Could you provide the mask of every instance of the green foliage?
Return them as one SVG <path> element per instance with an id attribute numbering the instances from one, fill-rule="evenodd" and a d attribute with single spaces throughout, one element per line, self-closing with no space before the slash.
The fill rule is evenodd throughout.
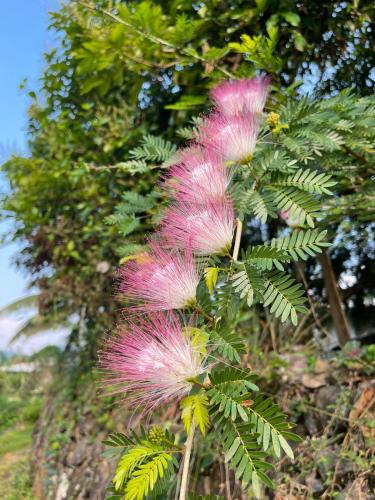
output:
<path id="1" fill-rule="evenodd" d="M 240 303 L 239 299 L 236 295 L 232 293 L 232 289 L 231 284 L 226 280 L 221 286 L 217 288 L 216 293 L 215 300 L 215 304 L 217 308 L 218 318 L 227 318 L 231 321 L 234 321 L 238 312 L 240 308 Z M 224 338 L 224 344 L 227 343 L 221 332 L 220 331 L 219 336 Z M 218 342 L 220 345 L 220 338 Z M 225 337 L 228 336 L 224 333 Z M 212 304 L 210 304 L 210 305 L 212 309 Z"/>
<path id="2" fill-rule="evenodd" d="M 254 265 L 262 270 L 270 270 L 275 267 L 282 271 L 283 269 L 281 262 L 289 261 L 288 255 L 281 249 L 273 247 L 269 247 L 262 245 L 252 247 L 248 247 L 242 259 L 249 265 Z"/>
<path id="3" fill-rule="evenodd" d="M 279 211 L 288 213 L 289 217 L 298 220 L 300 225 L 304 226 L 305 220 L 310 227 L 314 227 L 314 223 L 313 218 L 318 217 L 320 208 L 320 206 L 312 195 L 298 191 L 292 188 L 280 188 L 272 186 L 270 188 L 274 194 L 273 200 L 276 206 Z"/>
<path id="4" fill-rule="evenodd" d="M 23 450 L 30 447 L 32 443 L 32 439 L 33 423 L 28 422 L 24 424 L 21 423 L 4 432 L 0 435 L 0 457 L 8 453 L 17 452 L 15 451 Z"/>
<path id="5" fill-rule="evenodd" d="M 131 439 L 123 433 L 116 432 L 111 434 L 110 434 L 107 439 L 102 442 L 107 446 L 114 447 L 127 447 L 134 444 L 134 440 Z"/>
<path id="6" fill-rule="evenodd" d="M 267 30 L 267 36 L 260 35 L 256 35 L 252 37 L 248 35 L 241 35 L 241 43 L 230 43 L 229 47 L 240 53 L 245 54 L 246 60 L 250 61 L 254 64 L 256 68 L 262 69 L 271 74 L 277 74 L 282 68 L 282 59 L 274 54 L 277 45 L 279 33 L 277 27 L 269 27 Z"/>
<path id="7" fill-rule="evenodd" d="M 181 419 L 182 419 L 187 433 L 189 434 L 191 431 L 192 424 L 199 427 L 200 431 L 204 435 L 209 425 L 209 417 L 207 408 L 208 402 L 208 398 L 204 391 L 201 391 L 197 393 L 188 396 L 181 400 L 180 404 L 181 410 L 182 408 Z"/>
<path id="8" fill-rule="evenodd" d="M 246 262 L 243 266 L 244 270 L 235 273 L 231 278 L 233 282 L 233 287 L 235 292 L 238 293 L 241 299 L 246 298 L 246 302 L 249 307 L 251 307 L 255 298 L 261 300 L 263 291 L 265 287 L 263 276 L 260 270 Z"/>
<path id="9" fill-rule="evenodd" d="M 307 169 L 299 169 L 296 173 L 286 176 L 278 174 L 273 178 L 272 183 L 275 186 L 284 186 L 297 187 L 298 189 L 306 191 L 310 193 L 322 194 L 323 193 L 330 195 L 333 193 L 328 189 L 337 184 L 336 182 L 331 180 L 331 176 L 324 173 L 320 173 L 316 171 Z"/>
<path id="10" fill-rule="evenodd" d="M 219 269 L 215 267 L 208 267 L 204 269 L 204 276 L 207 287 L 210 294 L 212 294 L 215 288 L 217 282 L 219 271 Z"/>
<path id="11" fill-rule="evenodd" d="M 302 306 L 306 299 L 303 296 L 302 284 L 298 283 L 286 273 L 278 271 L 271 271 L 266 274 L 265 289 L 263 293 L 264 307 L 266 307 L 272 304 L 270 311 L 272 313 L 277 317 L 281 317 L 281 321 L 285 321 L 289 316 L 295 326 L 297 323 L 297 312 L 306 313 L 308 312 L 306 308 Z"/>
<path id="12" fill-rule="evenodd" d="M 36 294 L 32 295 L 30 295 L 17 300 L 1 308 L 0 309 L 0 315 L 4 315 L 19 311 L 24 309 L 28 309 L 33 308 L 37 306 L 38 298 L 39 296 Z"/>
<path id="13" fill-rule="evenodd" d="M 289 254 L 282 249 L 279 253 L 279 248 L 275 246 L 263 247 L 252 248 L 245 254 L 246 262 L 237 264 L 242 270 L 234 274 L 231 278 L 233 285 L 234 291 L 239 294 L 240 299 L 245 298 L 249 308 L 253 303 L 254 297 L 262 303 L 264 307 L 271 306 L 270 312 L 276 317 L 280 317 L 283 322 L 290 318 L 293 324 L 297 325 L 297 312 L 303 313 L 307 312 L 306 308 L 302 306 L 306 299 L 303 295 L 302 285 L 298 283 L 288 274 L 280 269 L 281 266 L 280 261 L 289 261 Z M 311 232 L 307 234 L 306 240 L 309 240 Z M 271 270 L 274 265 L 277 269 Z M 267 250 L 275 250 L 275 253 Z M 317 233 L 313 233 L 315 238 Z"/>
<path id="14" fill-rule="evenodd" d="M 224 369 L 217 369 L 210 374 L 210 379 L 212 386 L 208 392 L 210 399 L 210 404 L 216 412 L 223 413 L 225 419 L 230 418 L 234 422 L 238 417 L 247 423 L 248 417 L 245 407 L 250 397 L 249 390 L 257 392 L 258 388 L 254 383 L 255 375 L 230 367 Z"/>
<path id="15" fill-rule="evenodd" d="M 245 422 L 248 422 L 248 416 L 243 406 L 244 402 L 248 399 L 248 393 L 243 394 L 242 387 L 237 387 L 239 385 L 227 382 L 214 387 L 208 391 L 210 398 L 210 406 L 217 406 L 217 411 L 222 413 L 226 419 L 230 417 L 234 422 L 238 416 Z"/>
<path id="16" fill-rule="evenodd" d="M 223 368 L 214 369 L 209 375 L 210 381 L 214 388 L 217 388 L 223 385 L 227 387 L 231 385 L 242 393 L 246 393 L 250 390 L 257 391 L 258 389 L 254 382 L 257 378 L 257 376 L 248 371 L 244 371 L 240 369 L 233 367 L 227 367 Z"/>
<path id="17" fill-rule="evenodd" d="M 160 429 L 157 441 L 155 438 L 155 430 L 151 429 L 147 436 L 142 428 L 140 436 L 137 436 L 133 431 L 132 439 L 120 433 L 113 433 L 104 443 L 112 447 L 124 447 L 126 451 L 119 461 L 113 481 L 116 492 L 121 492 L 124 499 L 131 500 L 141 500 L 147 496 L 150 492 L 162 492 L 169 482 L 174 469 L 178 465 L 173 454 L 178 452 L 178 447 L 175 445 L 173 436 L 167 432 Z"/>
<path id="18" fill-rule="evenodd" d="M 251 424 L 242 422 L 237 422 L 230 419 L 226 419 L 218 413 L 213 420 L 216 432 L 220 434 L 220 440 L 225 456 L 225 461 L 229 463 L 230 467 L 234 469 L 236 474 L 236 479 L 241 479 L 245 487 L 251 480 L 253 483 L 253 488 L 259 497 L 259 491 L 258 487 L 259 479 L 272 489 L 272 483 L 266 474 L 266 472 L 272 469 L 272 465 L 265 461 L 266 453 L 259 450 L 257 439 L 257 435 L 253 432 Z"/>
<path id="19" fill-rule="evenodd" d="M 150 135 L 145 135 L 142 140 L 141 146 L 135 148 L 130 151 L 130 156 L 136 160 L 145 160 L 151 162 L 164 163 L 172 159 L 175 154 L 177 149 L 174 144 L 161 138 Z"/>
<path id="20" fill-rule="evenodd" d="M 245 485 L 251 481 L 254 492 L 259 496 L 259 480 L 272 488 L 272 483 L 266 474 L 268 470 L 272 469 L 272 465 L 265 461 L 271 445 L 276 456 L 280 457 L 281 448 L 291 458 L 293 458 L 293 452 L 286 439 L 299 442 L 300 437 L 289 431 L 294 425 L 286 421 L 286 417 L 274 403 L 260 394 L 253 399 L 248 391 L 257 391 L 258 387 L 253 383 L 255 375 L 235 369 L 228 368 L 215 371 L 209 376 L 212 386 L 209 390 L 212 420 L 215 431 L 220 433 L 225 459 L 235 471 L 237 479 L 241 479 Z"/>
<path id="21" fill-rule="evenodd" d="M 149 462 L 139 465 L 137 469 L 133 472 L 132 477 L 127 483 L 126 485 L 124 497 L 127 500 L 140 500 L 144 498 L 154 489 L 156 484 L 159 480 L 163 479 L 169 467 L 169 463 L 172 459 L 171 455 L 164 453 L 159 453 L 152 458 Z"/>
<path id="22" fill-rule="evenodd" d="M 293 452 L 286 440 L 286 439 L 299 442 L 300 438 L 289 430 L 295 426 L 293 424 L 287 423 L 285 415 L 281 413 L 277 405 L 273 403 L 271 399 L 265 399 L 262 395 L 258 395 L 255 399 L 247 408 L 250 415 L 250 421 L 253 427 L 253 431 L 257 433 L 258 444 L 262 447 L 265 452 L 271 443 L 276 456 L 280 457 L 281 447 L 290 459 L 294 459 Z"/>
<path id="23" fill-rule="evenodd" d="M 273 238 L 271 242 L 271 247 L 280 249 L 289 254 L 294 261 L 298 261 L 299 259 L 306 260 L 310 255 L 312 257 L 321 252 L 324 247 L 330 246 L 330 244 L 324 241 L 327 231 L 320 231 L 317 229 L 313 230 L 308 230 L 304 231 L 300 230 L 295 230 L 285 237 Z"/>
<path id="24" fill-rule="evenodd" d="M 257 192 L 252 189 L 248 190 L 244 190 L 239 194 L 237 199 L 239 200 L 238 205 L 240 212 L 245 214 L 252 213 L 264 223 L 266 222 L 268 218 L 276 218 L 276 213 L 277 207 L 274 201 L 274 197 L 272 192 Z"/>
<path id="25" fill-rule="evenodd" d="M 210 345 L 212 353 L 217 353 L 232 362 L 235 361 L 239 363 L 241 359 L 241 355 L 246 352 L 245 346 L 242 340 L 238 336 L 236 332 L 229 327 L 224 325 L 217 328 L 210 333 Z"/>
<path id="26" fill-rule="evenodd" d="M 209 340 L 209 333 L 202 328 L 191 327 L 187 327 L 183 330 L 189 337 L 191 345 L 195 352 L 198 352 L 203 357 L 205 357 L 207 353 L 207 344 Z"/>

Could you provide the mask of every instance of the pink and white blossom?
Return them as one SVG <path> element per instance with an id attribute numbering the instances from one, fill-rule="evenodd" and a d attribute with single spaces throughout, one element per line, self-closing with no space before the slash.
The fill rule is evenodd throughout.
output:
<path id="1" fill-rule="evenodd" d="M 170 178 L 168 180 L 168 184 L 171 188 L 172 194 L 178 201 L 194 203 L 205 203 L 208 201 L 216 202 L 225 199 L 227 190 L 230 180 L 230 171 L 214 151 L 201 148 L 202 147 L 192 147 L 182 151 L 179 162 L 171 167 L 169 171 Z"/>
<path id="2" fill-rule="evenodd" d="M 233 204 L 228 200 L 218 203 L 207 203 L 203 205 L 184 203 L 179 203 L 169 209 L 161 223 L 160 230 L 161 236 L 169 247 L 174 248 L 191 248 L 197 254 L 204 255 L 222 253 L 226 253 L 230 250 L 234 229 L 234 217 Z"/>
<path id="3" fill-rule="evenodd" d="M 224 82 L 212 89 L 211 94 L 211 98 L 214 102 L 219 112 L 227 116 L 230 116 L 250 113 L 261 114 L 265 105 L 270 81 L 268 77 L 256 77 L 251 79 L 244 79 Z"/>
<path id="4" fill-rule="evenodd" d="M 192 253 L 185 248 L 184 252 L 165 250 L 153 241 L 150 245 L 150 251 L 139 259 L 130 260 L 120 271 L 119 290 L 134 303 L 129 309 L 135 311 L 152 311 L 178 309 L 194 304 L 196 300 L 196 289 L 199 282 L 199 277 L 193 259 Z"/>
<path id="5" fill-rule="evenodd" d="M 202 125 L 198 139 L 201 144 L 222 157 L 225 161 L 237 163 L 245 162 L 251 159 L 256 143 L 259 126 L 259 118 L 255 115 L 251 113 L 244 115 L 226 116 L 219 113 L 214 113 Z"/>
<path id="6" fill-rule="evenodd" d="M 202 359 L 199 349 L 193 347 L 189 336 L 182 327 L 175 314 L 171 313 L 167 315 L 158 313 L 141 320 L 137 323 L 130 322 L 121 328 L 117 335 L 113 335 L 107 340 L 106 347 L 99 355 L 99 365 L 107 374 L 104 382 L 113 388 L 112 393 L 123 393 L 127 403 L 132 406 L 135 410 L 139 408 L 146 413 L 163 404 L 180 399 L 189 393 L 192 387 L 191 380 L 199 376 L 204 370 Z"/>

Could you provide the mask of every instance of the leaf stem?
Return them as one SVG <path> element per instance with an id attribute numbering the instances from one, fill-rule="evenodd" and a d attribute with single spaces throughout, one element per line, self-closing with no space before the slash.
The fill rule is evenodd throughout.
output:
<path id="1" fill-rule="evenodd" d="M 233 261 L 237 261 L 239 252 L 241 238 L 242 232 L 242 223 L 240 219 L 237 219 L 236 230 L 236 235 L 233 253 Z"/>
<path id="2" fill-rule="evenodd" d="M 190 430 L 186 442 L 185 446 L 185 450 L 183 462 L 183 466 L 181 484 L 179 498 L 179 500 L 186 500 L 188 482 L 188 478 L 190 465 L 190 460 L 192 449 L 194 439 L 195 429 L 196 428 L 194 418 L 191 423 Z"/>
<path id="3" fill-rule="evenodd" d="M 205 319 L 211 322 L 213 322 L 215 318 L 212 316 L 204 312 L 198 304 L 197 306 L 196 304 L 195 309 L 197 313 L 202 315 Z"/>

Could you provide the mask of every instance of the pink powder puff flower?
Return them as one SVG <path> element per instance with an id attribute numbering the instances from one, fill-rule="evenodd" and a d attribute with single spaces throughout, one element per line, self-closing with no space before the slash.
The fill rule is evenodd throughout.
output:
<path id="1" fill-rule="evenodd" d="M 187 250 L 180 252 L 164 250 L 154 241 L 150 246 L 150 252 L 142 255 L 140 259 L 135 259 L 127 263 L 120 272 L 119 290 L 130 299 L 139 303 L 128 307 L 134 311 L 152 311 L 178 309 L 193 305 L 196 301 L 196 289 L 199 282 L 199 277 L 193 259 L 192 253 Z"/>
<path id="2" fill-rule="evenodd" d="M 211 90 L 211 98 L 214 102 L 219 112 L 227 116 L 252 113 L 260 115 L 262 112 L 267 98 L 270 79 L 267 77 L 254 77 L 256 78 L 224 82 Z"/>
<path id="3" fill-rule="evenodd" d="M 168 179 L 168 183 L 171 187 L 173 196 L 179 201 L 183 202 L 198 203 L 204 203 L 208 200 L 215 202 L 226 199 L 226 191 L 230 181 L 230 171 L 213 151 L 206 150 L 200 147 L 191 147 L 182 152 L 179 163 L 172 166 L 169 171 L 170 178 Z"/>
<path id="4" fill-rule="evenodd" d="M 169 247 L 173 248 L 181 248 L 190 247 L 197 254 L 204 255 L 220 253 L 226 253 L 230 250 L 234 229 L 234 216 L 233 205 L 228 199 L 220 203 L 207 203 L 203 205 L 184 203 L 179 203 L 169 209 L 161 223 L 160 230 L 161 236 Z"/>
<path id="5" fill-rule="evenodd" d="M 246 116 L 240 115 L 230 117 L 215 113 L 204 122 L 200 130 L 198 141 L 204 146 L 214 151 L 222 157 L 225 161 L 237 163 L 246 163 L 251 159 L 256 143 L 259 126 L 259 120 L 255 115 L 250 113 Z"/>
<path id="6" fill-rule="evenodd" d="M 202 363 L 202 356 L 197 348 L 193 347 L 189 336 L 181 326 L 175 314 L 171 313 L 167 315 L 157 313 L 136 323 L 130 322 L 121 328 L 116 336 L 109 337 L 104 350 L 99 353 L 99 367 L 106 371 L 105 384 L 113 387 L 112 394 L 123 393 L 127 403 L 136 409 L 141 408 L 144 413 L 148 413 L 158 406 L 180 399 L 189 393 L 192 387 L 192 380 L 199 376 L 204 370 Z"/>

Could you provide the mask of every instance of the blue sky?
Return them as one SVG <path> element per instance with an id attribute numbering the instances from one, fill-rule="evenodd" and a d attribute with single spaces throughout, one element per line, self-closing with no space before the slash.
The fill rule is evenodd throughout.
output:
<path id="1" fill-rule="evenodd" d="M 44 52 L 54 46 L 55 35 L 47 31 L 48 21 L 48 11 L 55 10 L 59 4 L 58 0 L 1 0 L 0 5 L 0 59 L 2 67 L 0 85 L 0 158 L 1 162 L 14 152 L 27 152 L 26 141 L 26 135 L 27 109 L 29 102 L 27 91 L 38 87 L 38 80 L 44 67 L 43 56 Z M 0 248 L 0 275 L 1 279 L 0 294 L 0 307 L 26 294 L 27 290 L 27 277 L 11 265 L 12 257 L 18 250 L 17 246 L 12 244 Z M 0 193 L 4 192 L 6 185 L 4 177 L 0 177 Z M 26 90 L 18 90 L 23 78 L 27 78 Z M 7 227 L 3 222 L 0 226 L 0 234 L 6 232 Z"/>
<path id="2" fill-rule="evenodd" d="M 0 59 L 2 69 L 0 83 L 0 163 L 13 153 L 27 154 L 27 139 L 26 135 L 27 109 L 30 102 L 27 92 L 39 88 L 38 80 L 42 73 L 44 66 L 43 53 L 54 46 L 56 35 L 47 31 L 49 11 L 58 9 L 59 0 L 0 0 Z M 28 339 L 22 338 L 9 346 L 9 341 L 31 313 L 24 312 L 14 315 L 0 316 L 0 350 L 21 354 L 31 354 L 50 344 L 63 346 L 69 331 L 62 329 L 41 333 Z M 0 247 L 0 308 L 30 293 L 27 287 L 28 277 L 12 265 L 13 257 L 20 250 L 17 245 L 12 244 Z M 0 175 L 0 194 L 7 189 L 6 179 Z M 3 222 L 0 226 L 0 235 L 4 235 L 9 225 Z M 26 89 L 21 91 L 18 86 L 27 77 Z"/>

